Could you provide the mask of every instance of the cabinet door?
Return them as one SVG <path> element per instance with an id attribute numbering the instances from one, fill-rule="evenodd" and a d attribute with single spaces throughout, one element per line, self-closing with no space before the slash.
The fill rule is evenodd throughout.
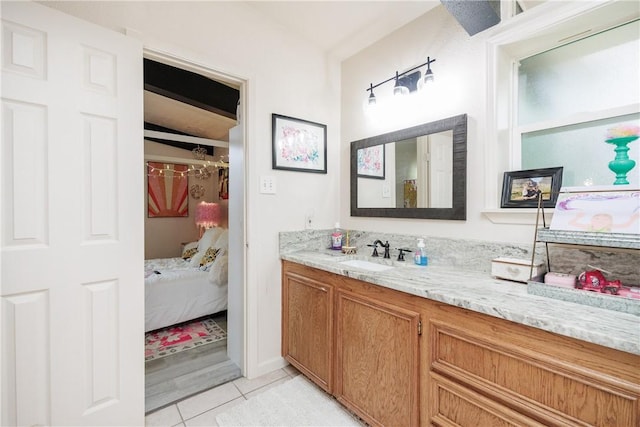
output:
<path id="1" fill-rule="evenodd" d="M 332 392 L 332 366 L 333 318 L 333 286 L 285 270 L 283 277 L 282 348 L 283 357 L 326 391 Z"/>
<path id="2" fill-rule="evenodd" d="M 400 426 L 418 425 L 418 354 L 419 314 L 415 312 L 365 297 L 338 290 L 336 294 L 336 389 L 335 394 L 339 401 L 351 409 L 371 425 Z"/>

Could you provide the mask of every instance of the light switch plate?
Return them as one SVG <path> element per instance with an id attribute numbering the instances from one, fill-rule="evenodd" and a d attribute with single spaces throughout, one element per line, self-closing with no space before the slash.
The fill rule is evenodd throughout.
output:
<path id="1" fill-rule="evenodd" d="M 390 184 L 386 183 L 384 183 L 382 187 L 382 196 L 383 198 L 387 198 L 391 197 L 391 191 Z"/>
<path id="2" fill-rule="evenodd" d="M 260 176 L 260 188 L 259 192 L 262 194 L 276 194 L 276 181 L 274 176 Z"/>

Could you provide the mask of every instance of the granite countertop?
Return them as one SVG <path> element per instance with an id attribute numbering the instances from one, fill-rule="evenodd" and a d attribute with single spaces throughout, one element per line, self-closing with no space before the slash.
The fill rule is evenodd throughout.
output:
<path id="1" fill-rule="evenodd" d="M 485 273 L 435 266 L 420 267 L 413 264 L 410 259 L 404 263 L 359 255 L 346 255 L 330 250 L 320 251 L 302 251 L 281 253 L 281 259 L 293 262 L 426 298 L 566 336 L 634 354 L 640 355 L 640 316 L 529 294 L 525 284 L 496 279 Z M 376 272 L 347 266 L 339 262 L 351 259 L 358 259 L 393 265 L 392 269 Z"/>

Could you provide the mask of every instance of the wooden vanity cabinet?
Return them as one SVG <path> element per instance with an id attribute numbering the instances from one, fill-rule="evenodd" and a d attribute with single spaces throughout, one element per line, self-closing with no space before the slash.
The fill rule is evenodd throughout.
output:
<path id="1" fill-rule="evenodd" d="M 297 264 L 283 261 L 283 295 L 282 354 L 289 362 L 322 388 L 335 395 L 337 399 L 371 426 L 417 426 L 419 422 L 419 351 L 420 315 L 412 306 L 413 299 L 410 295 Z"/>
<path id="2" fill-rule="evenodd" d="M 430 313 L 425 322 L 425 339 L 422 346 L 423 362 L 427 367 L 422 374 L 422 424 L 472 426 L 479 425 L 477 419 L 489 420 L 486 425 L 559 426 L 640 426 L 640 356 L 600 346 L 441 303 L 425 300 L 425 309 Z"/>
<path id="3" fill-rule="evenodd" d="M 583 426 L 623 427 L 640 426 L 640 356 L 548 332 L 543 330 L 293 263 L 283 261 L 283 355 L 291 363 L 372 426 Z"/>

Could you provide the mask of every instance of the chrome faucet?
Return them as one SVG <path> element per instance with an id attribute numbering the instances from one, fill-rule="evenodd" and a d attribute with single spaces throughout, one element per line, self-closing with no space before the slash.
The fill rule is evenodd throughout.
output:
<path id="1" fill-rule="evenodd" d="M 384 248 L 384 253 L 383 258 L 388 259 L 390 259 L 390 245 L 388 241 L 387 241 L 383 244 L 381 240 L 377 239 L 379 240 L 374 241 L 373 245 L 368 245 L 369 247 L 373 246 L 374 250 L 372 256 L 373 257 L 377 257 L 379 256 L 377 250 L 378 244 L 382 247 Z"/>

